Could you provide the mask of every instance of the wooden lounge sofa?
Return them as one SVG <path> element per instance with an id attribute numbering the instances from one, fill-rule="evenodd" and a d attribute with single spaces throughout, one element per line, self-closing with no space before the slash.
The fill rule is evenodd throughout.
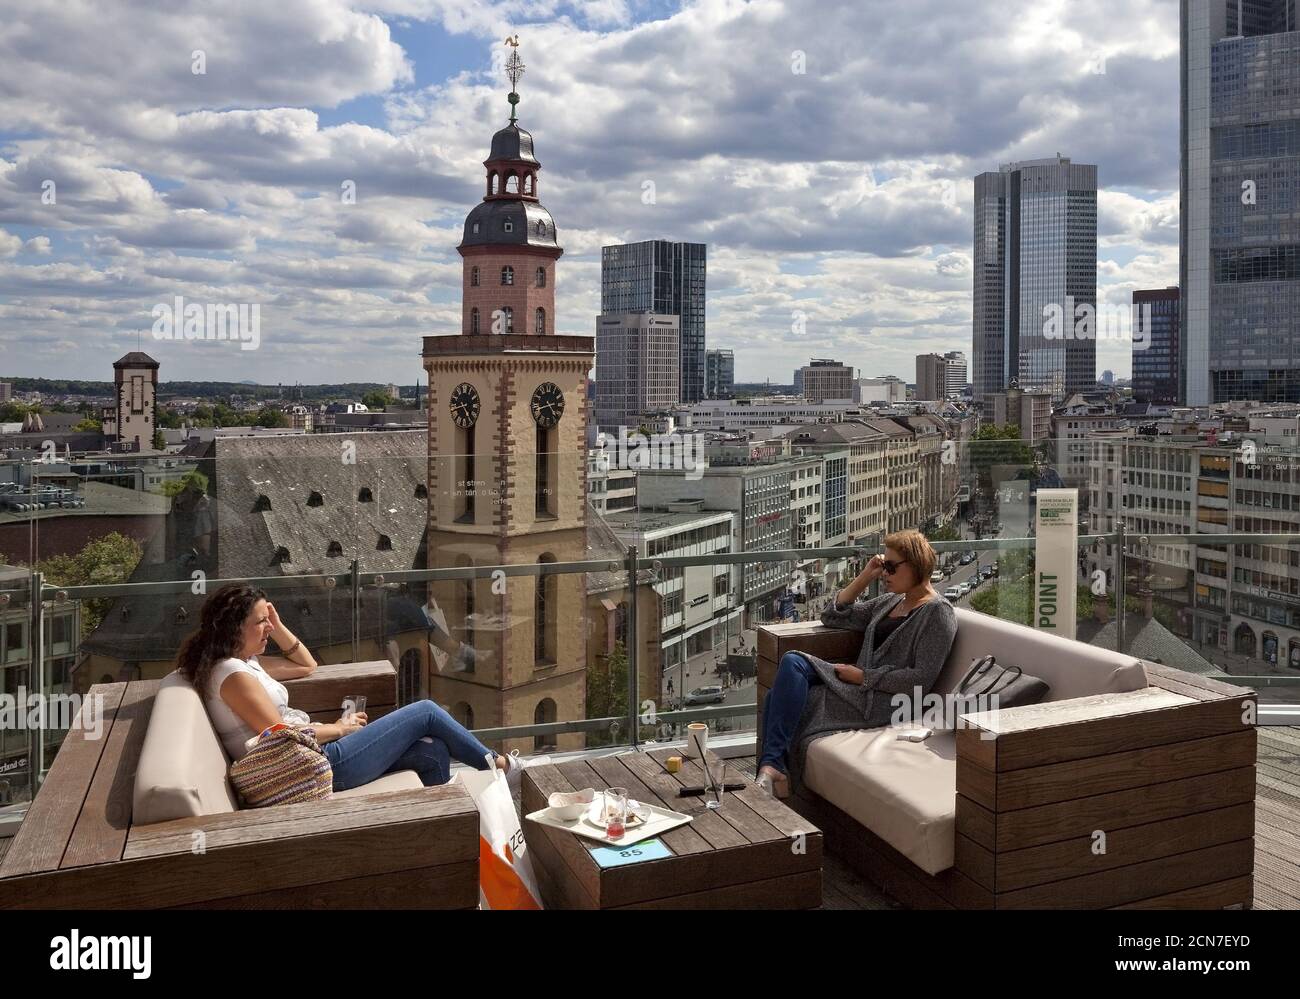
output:
<path id="1" fill-rule="evenodd" d="M 96 685 L 89 696 L 102 698 L 103 723 L 99 738 L 75 725 L 60 749 L 0 867 L 0 909 L 13 908 L 474 908 L 478 901 L 478 813 L 467 791 L 459 784 L 424 789 L 413 772 L 386 775 L 373 783 L 318 802 L 241 810 L 225 776 L 229 761 L 193 687 L 174 673 L 165 679 Z M 344 695 L 366 694 L 372 719 L 394 708 L 397 678 L 389 662 L 321 666 L 311 677 L 289 683 L 291 703 L 318 719 L 336 719 Z"/>
<path id="2" fill-rule="evenodd" d="M 841 733 L 813 741 L 802 784 L 787 803 L 821 828 L 828 848 L 900 901 L 917 908 L 1247 908 L 1252 904 L 1255 765 L 1254 692 L 958 608 L 958 637 L 935 689 L 940 695 L 953 690 L 975 658 L 989 653 L 1051 683 L 1053 691 L 1042 704 L 962 715 L 956 730 L 938 731 L 923 742 L 901 741 L 890 728 Z M 783 654 L 803 650 L 833 662 L 856 662 L 863 635 L 806 622 L 759 628 L 759 712 Z"/>

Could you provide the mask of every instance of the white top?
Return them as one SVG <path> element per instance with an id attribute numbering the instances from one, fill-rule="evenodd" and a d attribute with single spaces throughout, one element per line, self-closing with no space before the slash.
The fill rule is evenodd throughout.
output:
<path id="1" fill-rule="evenodd" d="M 248 673 L 260 681 L 284 722 L 295 724 L 308 724 L 312 721 L 306 713 L 289 707 L 287 687 L 267 674 L 254 655 L 248 661 L 231 657 L 220 662 L 214 667 L 204 701 L 209 717 L 231 760 L 239 760 L 247 751 L 246 743 L 261 733 L 252 730 L 225 702 L 220 695 L 221 685 L 234 673 Z"/>

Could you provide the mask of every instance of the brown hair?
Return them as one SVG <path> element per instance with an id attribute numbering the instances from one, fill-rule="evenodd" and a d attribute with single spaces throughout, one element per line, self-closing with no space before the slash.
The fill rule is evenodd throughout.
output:
<path id="1" fill-rule="evenodd" d="M 203 696 L 215 664 L 225 659 L 239 656 L 243 623 L 258 601 L 266 597 L 265 592 L 246 584 L 238 583 L 225 586 L 210 596 L 202 608 L 200 628 L 185 640 L 178 654 L 177 669 Z"/>
<path id="2" fill-rule="evenodd" d="M 884 538 L 884 547 L 898 552 L 906 563 L 911 565 L 918 574 L 918 583 L 928 581 L 935 568 L 937 557 L 927 538 L 920 531 L 906 530 L 893 533 Z"/>

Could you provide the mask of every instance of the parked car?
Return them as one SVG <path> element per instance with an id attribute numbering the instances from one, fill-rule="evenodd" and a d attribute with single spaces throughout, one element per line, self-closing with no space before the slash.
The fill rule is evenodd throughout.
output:
<path id="1" fill-rule="evenodd" d="M 959 599 L 962 595 L 959 588 L 955 586 L 947 588 L 943 593 L 943 596 L 950 601 Z"/>
<path id="2" fill-rule="evenodd" d="M 724 702 L 724 692 L 722 687 L 718 685 L 709 685 L 696 688 L 689 692 L 685 699 L 685 705 L 698 705 Z"/>
<path id="3" fill-rule="evenodd" d="M 967 565 L 974 561 L 976 557 L 973 552 L 966 552 L 961 556 L 960 563 L 961 566 Z"/>
<path id="4" fill-rule="evenodd" d="M 971 590 L 971 585 L 967 582 L 963 582 L 958 585 L 959 597 L 965 597 Z"/>
<path id="5" fill-rule="evenodd" d="M 943 571 L 936 570 L 931 574 L 930 579 L 931 583 L 941 582 L 944 577 Z"/>
<path id="6" fill-rule="evenodd" d="M 976 574 L 970 577 L 967 584 L 972 589 L 978 588 L 982 581 L 983 581 L 980 575 Z"/>

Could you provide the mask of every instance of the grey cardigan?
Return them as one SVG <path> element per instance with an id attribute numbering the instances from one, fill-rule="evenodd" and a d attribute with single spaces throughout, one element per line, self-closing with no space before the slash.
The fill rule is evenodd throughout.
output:
<path id="1" fill-rule="evenodd" d="M 847 606 L 832 605 L 823 612 L 821 622 L 828 627 L 842 628 L 863 633 L 863 644 L 856 663 L 864 672 L 863 684 L 855 685 L 839 680 L 830 662 L 802 652 L 824 683 L 810 687 L 790 759 L 792 773 L 800 773 L 808 746 L 813 739 L 838 732 L 888 725 L 896 709 L 890 703 L 893 694 L 911 694 L 918 685 L 923 695 L 931 691 L 949 654 L 957 632 L 956 615 L 950 603 L 939 595 L 918 607 L 875 648 L 873 639 L 876 626 L 903 598 L 901 594 L 891 593 Z"/>

